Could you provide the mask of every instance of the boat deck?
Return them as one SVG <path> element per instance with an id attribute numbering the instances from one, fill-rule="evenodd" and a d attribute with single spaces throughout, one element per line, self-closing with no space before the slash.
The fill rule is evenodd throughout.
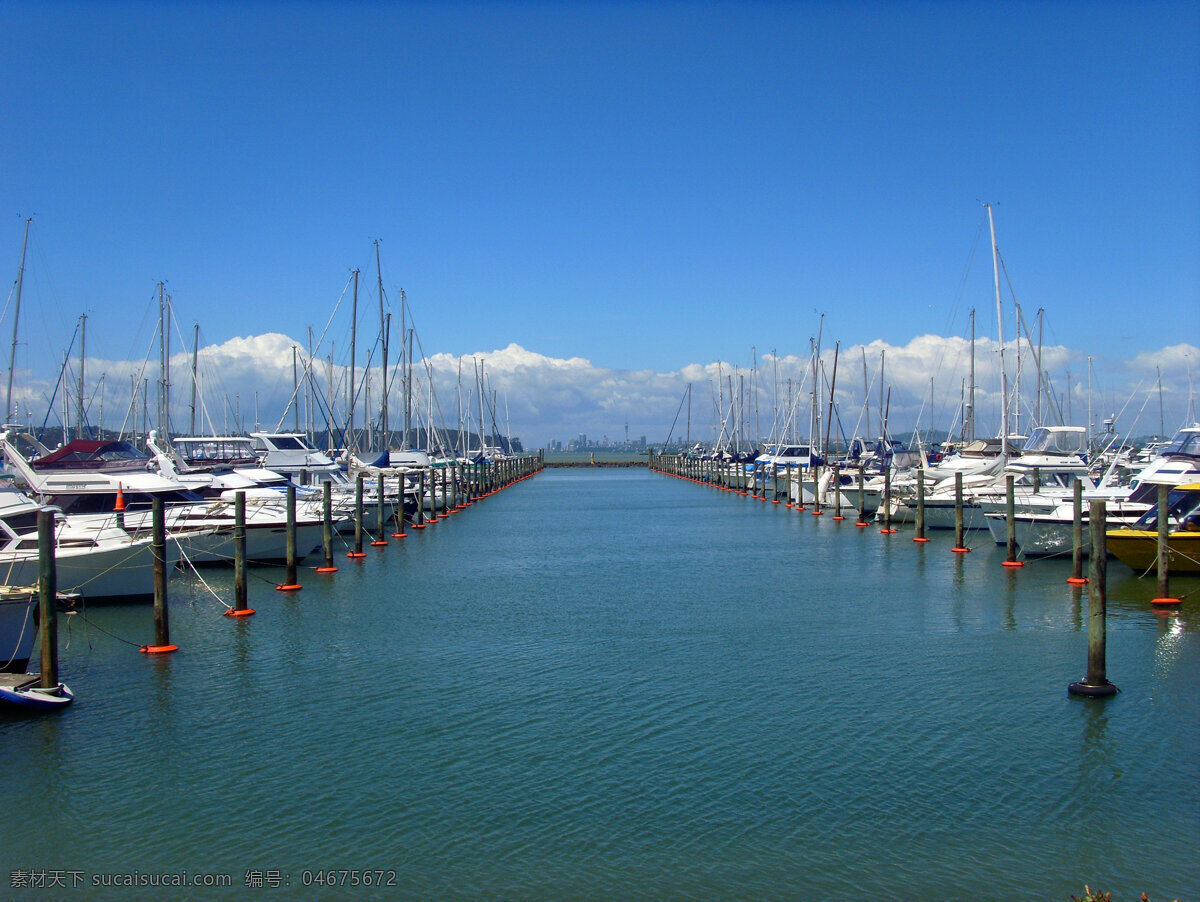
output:
<path id="1" fill-rule="evenodd" d="M 0 688 L 11 690 L 17 690 L 38 685 L 40 681 L 40 674 L 0 673 Z"/>

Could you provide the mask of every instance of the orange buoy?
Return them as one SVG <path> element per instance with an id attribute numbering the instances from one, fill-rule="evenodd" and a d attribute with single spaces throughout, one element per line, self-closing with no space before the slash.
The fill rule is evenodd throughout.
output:
<path id="1" fill-rule="evenodd" d="M 290 592 L 299 590 L 303 587 L 299 584 L 283 584 L 276 586 L 276 590 L 280 591 Z"/>
<path id="2" fill-rule="evenodd" d="M 819 516 L 823 515 L 824 511 L 820 510 L 814 510 L 810 512 L 814 516 Z"/>
<path id="3" fill-rule="evenodd" d="M 389 543 L 385 540 L 376 540 L 369 543 L 373 546 L 385 546 Z"/>
<path id="4" fill-rule="evenodd" d="M 1084 585 L 1089 582 L 1088 578 L 1082 577 L 1068 577 L 1066 583 L 1072 585 Z"/>
<path id="5" fill-rule="evenodd" d="M 140 652 L 150 654 L 159 654 L 170 653 L 178 650 L 178 646 L 171 644 L 169 645 L 147 645 L 140 648 Z"/>
<path id="6" fill-rule="evenodd" d="M 861 529 L 865 529 L 869 524 L 864 521 L 857 521 L 855 525 Z"/>
<path id="7" fill-rule="evenodd" d="M 366 556 L 365 552 L 358 552 L 352 551 L 347 553 L 347 558 L 358 559 L 365 558 Z"/>
<path id="8" fill-rule="evenodd" d="M 336 567 L 317 567 L 314 572 L 321 573 L 330 573 L 337 572 L 338 568 Z"/>
<path id="9" fill-rule="evenodd" d="M 224 611 L 224 616 L 235 617 L 243 617 L 255 614 L 255 610 L 247 608 L 245 609 L 239 610 L 235 608 L 231 608 Z"/>
<path id="10" fill-rule="evenodd" d="M 844 521 L 846 518 L 843 516 L 839 515 L 835 515 L 832 519 L 832 520 L 837 521 Z"/>
<path id="11" fill-rule="evenodd" d="M 969 553 L 971 549 L 966 547 L 960 547 L 956 546 L 951 549 L 952 552 L 961 554 L 964 553 Z"/>
<path id="12" fill-rule="evenodd" d="M 1010 561 L 1006 560 L 1006 561 L 1001 562 L 1002 566 L 1009 568 L 1019 568 L 1024 566 L 1024 561 Z"/>
<path id="13" fill-rule="evenodd" d="M 929 543 L 930 539 L 923 537 L 914 537 L 913 541 L 916 543 Z"/>
<path id="14" fill-rule="evenodd" d="M 1168 597 L 1163 597 L 1161 598 L 1154 598 L 1150 600 L 1152 605 L 1166 606 L 1181 605 L 1181 599 Z"/>
<path id="15" fill-rule="evenodd" d="M 897 529 L 893 528 L 884 528 L 880 529 L 880 534 L 891 535 L 897 533 Z"/>

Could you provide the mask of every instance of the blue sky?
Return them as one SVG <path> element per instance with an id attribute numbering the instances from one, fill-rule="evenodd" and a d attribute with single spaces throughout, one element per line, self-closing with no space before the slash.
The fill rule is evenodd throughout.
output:
<path id="1" fill-rule="evenodd" d="M 919 335 L 965 336 L 967 308 L 978 308 L 978 334 L 996 336 L 991 264 L 981 201 L 994 203 L 1000 252 L 1026 316 L 1045 308 L 1046 341 L 1067 348 L 1077 375 L 1093 355 L 1117 405 L 1141 378 L 1126 362 L 1183 344 L 1169 379 L 1176 420 L 1183 416 L 1179 359 L 1200 373 L 1200 8 L 1193 3 L 119 3 L 1 2 L 0 254 L 15 275 L 24 216 L 35 216 L 22 321 L 24 367 L 52 381 L 79 314 L 88 313 L 88 352 L 106 361 L 141 361 L 153 336 L 153 286 L 166 279 L 183 333 L 198 321 L 205 344 L 281 332 L 304 345 L 308 326 L 321 333 L 353 267 L 363 268 L 361 336 L 377 330 L 373 239 L 380 238 L 385 286 L 393 312 L 404 287 L 427 353 L 486 354 L 513 344 L 556 361 L 580 357 L 628 382 L 720 360 L 750 366 L 752 350 L 804 357 L 823 312 L 825 344 L 906 346 Z M 588 416 L 650 403 L 630 396 L 615 406 L 593 397 L 579 420 L 592 435 L 615 428 Z M 525 432 L 554 437 L 548 404 L 531 404 L 542 418 Z M 330 334 L 345 349 L 347 313 Z"/>

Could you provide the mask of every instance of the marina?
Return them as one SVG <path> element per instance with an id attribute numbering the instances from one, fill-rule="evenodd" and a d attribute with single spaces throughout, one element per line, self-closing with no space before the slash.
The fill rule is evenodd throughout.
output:
<path id="1" fill-rule="evenodd" d="M 0 743 L 4 756 L 6 900 L 469 899 L 1177 902 L 1200 899 L 1200 134 L 1200 5 L 1177 0 L 1148 4 L 476 4 L 91 4 L 69 10 L 20 0 L 6 7 L 5 142 L 0 256 L 13 278 L 0 314 L 5 356 L 0 443 Z"/>
<path id="2" fill-rule="evenodd" d="M 95 607 L 61 625 L 61 668 L 78 698 L 61 716 L 0 720 L 9 766 L 9 805 L 27 821 L 8 848 L 13 868 L 45 866 L 43 836 L 55 836 L 55 861 L 86 876 L 124 868 L 229 874 L 235 889 L 189 889 L 190 898 L 234 898 L 254 874 L 273 873 L 297 895 L 324 869 L 382 868 L 395 882 L 383 895 L 545 897 L 725 896 L 855 898 L 1067 898 L 1088 883 L 1130 898 L 1193 898 L 1200 889 L 1197 860 L 1200 642 L 1195 577 L 1172 581 L 1187 601 L 1167 612 L 1150 605 L 1155 585 L 1113 562 L 1108 579 L 1108 673 L 1122 693 L 1110 699 L 1073 698 L 1065 690 L 1087 663 L 1087 592 L 1065 584 L 1071 562 L 1051 558 L 1010 573 L 990 540 L 969 555 L 951 555 L 947 536 L 922 546 L 893 536 L 636 469 L 548 469 L 435 526 L 324 575 L 302 570 L 303 593 L 275 593 L 283 571 L 252 569 L 251 618 L 230 620 L 199 582 L 171 580 L 172 655 L 149 658 L 131 647 L 151 634 L 146 606 Z M 232 574 L 219 570 L 204 575 L 220 595 L 231 591 Z M 333 887 L 320 897 L 350 897 L 352 889 Z M 123 898 L 100 886 L 92 898 Z"/>

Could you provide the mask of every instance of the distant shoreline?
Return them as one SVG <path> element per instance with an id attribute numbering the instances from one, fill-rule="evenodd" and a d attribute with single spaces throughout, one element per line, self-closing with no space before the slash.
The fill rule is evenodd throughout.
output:
<path id="1" fill-rule="evenodd" d="M 546 460 L 543 464 L 545 468 L 632 468 L 637 467 L 644 468 L 648 466 L 647 460 L 643 459 L 633 460 L 610 460 L 558 461 Z"/>

